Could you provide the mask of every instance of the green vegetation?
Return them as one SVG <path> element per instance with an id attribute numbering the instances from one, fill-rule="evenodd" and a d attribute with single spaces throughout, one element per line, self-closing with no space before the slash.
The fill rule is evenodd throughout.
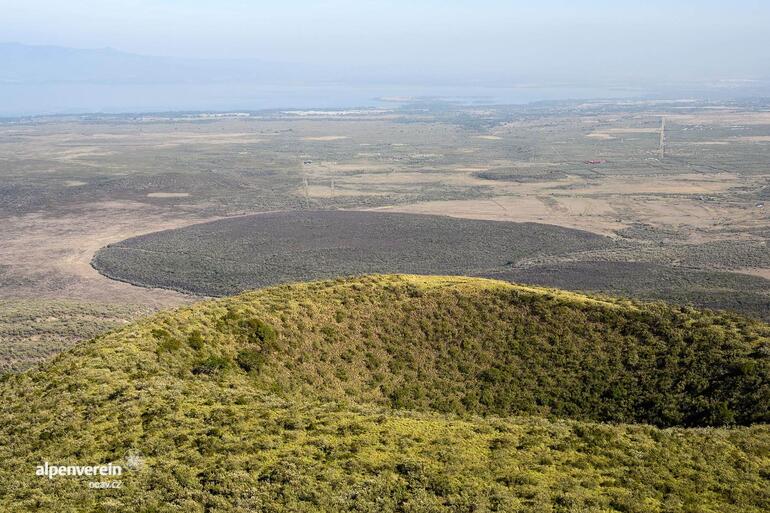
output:
<path id="1" fill-rule="evenodd" d="M 275 287 L 165 312 L 77 346 L 36 370 L 6 377 L 0 387 L 0 510 L 169 512 L 280 511 L 433 511 L 762 512 L 770 507 L 770 326 L 737 316 L 606 299 L 471 278 L 376 276 Z M 96 491 L 86 487 L 87 478 L 48 479 L 34 476 L 34 467 L 44 461 L 59 464 L 119 463 L 139 454 L 143 464 L 124 471 L 122 489 Z"/>
<path id="2" fill-rule="evenodd" d="M 150 312 L 149 308 L 133 305 L 98 304 L 80 301 L 50 300 L 7 299 L 0 301 L 0 373 L 22 371 L 71 346 L 77 341 L 90 338 L 126 324 L 130 321 Z"/>

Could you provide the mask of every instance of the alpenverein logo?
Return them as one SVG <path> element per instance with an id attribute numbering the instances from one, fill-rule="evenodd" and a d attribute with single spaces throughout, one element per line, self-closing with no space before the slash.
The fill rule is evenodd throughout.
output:
<path id="1" fill-rule="evenodd" d="M 45 461 L 44 464 L 36 467 L 36 476 L 45 476 L 50 479 L 61 476 L 86 476 L 90 477 L 99 476 L 103 477 L 108 476 L 118 476 L 122 475 L 123 470 L 121 466 L 110 463 L 103 465 L 84 466 L 74 465 L 52 465 Z"/>

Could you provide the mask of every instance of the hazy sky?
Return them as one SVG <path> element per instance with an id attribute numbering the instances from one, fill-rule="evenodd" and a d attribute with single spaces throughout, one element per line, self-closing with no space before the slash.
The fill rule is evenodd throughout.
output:
<path id="1" fill-rule="evenodd" d="M 245 57 L 273 61 L 307 62 L 366 70 L 384 66 L 410 73 L 461 75 L 486 74 L 556 77 L 590 74 L 635 78 L 767 78 L 770 74 L 770 0 L 706 0 L 584 1 L 404 0 L 378 1 L 360 0 L 296 1 L 196 0 L 0 0 L 0 41 L 91 48 L 109 47 L 142 54 L 194 57 Z"/>

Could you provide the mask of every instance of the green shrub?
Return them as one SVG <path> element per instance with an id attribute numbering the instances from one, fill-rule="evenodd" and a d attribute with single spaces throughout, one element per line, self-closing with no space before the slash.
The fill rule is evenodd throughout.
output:
<path id="1" fill-rule="evenodd" d="M 247 372 L 259 372 L 265 363 L 265 356 L 257 349 L 250 348 L 239 351 L 236 358 L 236 362 L 240 368 Z"/>
<path id="2" fill-rule="evenodd" d="M 277 338 L 277 334 L 274 328 L 260 319 L 249 318 L 240 321 L 239 325 L 242 332 L 245 333 L 248 341 L 253 343 L 257 343 L 267 348 L 271 348 L 275 347 L 275 342 Z"/>
<path id="3" fill-rule="evenodd" d="M 172 352 L 178 350 L 181 346 L 181 342 L 167 330 L 162 328 L 152 329 L 153 336 L 158 340 L 157 349 L 157 353 Z"/>
<path id="4" fill-rule="evenodd" d="M 201 350 L 204 344 L 204 340 L 202 335 L 200 331 L 196 329 L 191 332 L 188 337 L 188 345 L 192 348 L 196 350 Z"/>
<path id="5" fill-rule="evenodd" d="M 226 369 L 230 366 L 230 361 L 226 358 L 218 356 L 210 356 L 194 365 L 191 372 L 196 375 L 214 375 Z"/>

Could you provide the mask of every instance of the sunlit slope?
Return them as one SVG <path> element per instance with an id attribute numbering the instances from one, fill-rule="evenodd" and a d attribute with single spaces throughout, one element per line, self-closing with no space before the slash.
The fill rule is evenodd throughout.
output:
<path id="1" fill-rule="evenodd" d="M 637 304 L 472 278 L 375 276 L 362 278 L 282 286 L 166 312 L 76 347 L 35 372 L 8 377 L 0 389 L 0 506 L 13 511 L 46 507 L 61 511 L 501 511 L 761 511 L 770 506 L 770 326 L 741 318 L 653 304 Z M 139 455 L 144 465 L 124 473 L 122 489 L 89 491 L 83 478 L 46 479 L 34 476 L 34 467 L 44 461 L 61 464 L 123 463 L 128 455 Z"/>

